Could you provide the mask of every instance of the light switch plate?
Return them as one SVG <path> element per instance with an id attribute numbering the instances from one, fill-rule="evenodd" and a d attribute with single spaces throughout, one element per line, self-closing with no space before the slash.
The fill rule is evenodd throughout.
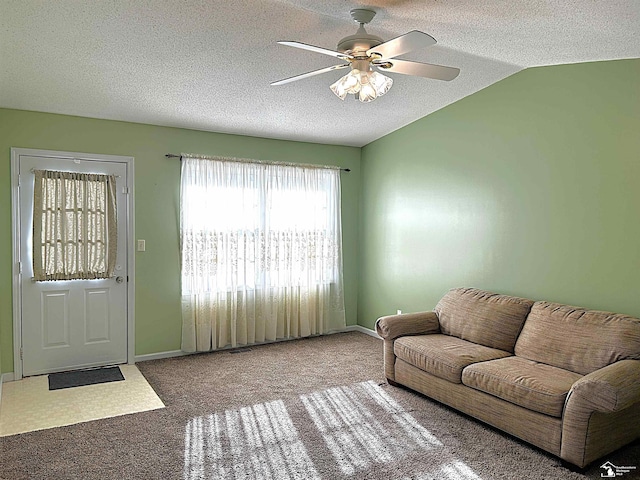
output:
<path id="1" fill-rule="evenodd" d="M 144 239 L 138 239 L 137 242 L 137 251 L 142 252 L 146 250 L 146 243 Z"/>

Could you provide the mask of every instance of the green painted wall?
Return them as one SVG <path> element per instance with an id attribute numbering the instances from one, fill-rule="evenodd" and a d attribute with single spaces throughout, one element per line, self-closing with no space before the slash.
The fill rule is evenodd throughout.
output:
<path id="1" fill-rule="evenodd" d="M 134 156 L 135 160 L 135 192 L 136 214 L 135 237 L 146 239 L 146 252 L 136 252 L 136 355 L 180 349 L 181 330 L 179 284 L 178 216 L 179 196 L 179 160 L 164 158 L 164 154 L 183 152 L 307 163 L 339 165 L 353 170 L 342 175 L 343 242 L 345 295 L 347 324 L 355 324 L 357 317 L 357 240 L 360 149 L 356 148 L 274 140 L 120 122 L 4 109 L 0 109 L 0 351 L 2 372 L 13 372 L 11 272 L 11 224 L 10 147 L 17 147 Z"/>
<path id="2" fill-rule="evenodd" d="M 450 287 L 471 286 L 499 292 L 619 312 L 640 316 L 640 95 L 640 60 L 614 61 L 527 69 L 364 147 L 362 152 L 359 308 L 359 324 L 372 328 L 377 317 L 396 312 L 430 310 Z"/>

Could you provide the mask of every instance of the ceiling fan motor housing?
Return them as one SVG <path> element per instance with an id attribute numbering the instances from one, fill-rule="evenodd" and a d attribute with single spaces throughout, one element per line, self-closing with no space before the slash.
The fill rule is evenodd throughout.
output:
<path id="1" fill-rule="evenodd" d="M 366 51 L 383 43 L 383 40 L 379 37 L 374 35 L 368 34 L 362 25 L 361 25 L 356 34 L 348 36 L 342 39 L 338 44 L 337 50 L 343 53 L 347 53 L 356 57 L 366 57 Z"/>
<path id="2" fill-rule="evenodd" d="M 377 36 L 367 33 L 364 26 L 372 20 L 376 13 L 375 11 L 367 9 L 352 9 L 350 13 L 352 17 L 360 26 L 356 34 L 348 36 L 340 40 L 338 44 L 337 50 L 343 53 L 349 54 L 357 58 L 362 57 L 366 57 L 366 51 L 383 43 L 383 39 Z"/>

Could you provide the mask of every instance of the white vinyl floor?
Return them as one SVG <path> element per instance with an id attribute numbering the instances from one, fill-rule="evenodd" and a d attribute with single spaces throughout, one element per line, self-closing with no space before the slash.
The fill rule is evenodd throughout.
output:
<path id="1" fill-rule="evenodd" d="M 122 415 L 164 408 L 165 406 L 135 365 L 119 365 L 125 380 L 49 391 L 47 374 L 10 382 L 4 383 L 2 387 L 2 399 L 0 405 L 0 437 L 33 431 L 63 426 Z"/>

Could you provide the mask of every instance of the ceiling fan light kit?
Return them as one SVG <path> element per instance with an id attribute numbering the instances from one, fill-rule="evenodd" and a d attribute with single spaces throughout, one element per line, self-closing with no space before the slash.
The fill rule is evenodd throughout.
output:
<path id="1" fill-rule="evenodd" d="M 329 87 L 335 95 L 344 100 L 348 94 L 352 94 L 362 102 L 367 103 L 372 101 L 388 92 L 394 80 L 382 74 L 378 70 L 448 81 L 456 78 L 460 70 L 456 68 L 397 59 L 395 58 L 413 50 L 435 44 L 436 40 L 428 34 L 415 30 L 385 42 L 381 38 L 366 32 L 364 25 L 372 20 L 377 12 L 367 9 L 354 9 L 350 12 L 352 17 L 359 25 L 357 32 L 340 40 L 336 51 L 297 42 L 285 41 L 277 42 L 284 45 L 316 52 L 335 57 L 346 62 L 274 82 L 270 85 L 281 85 L 338 69 L 350 68 L 349 72 Z"/>
<path id="2" fill-rule="evenodd" d="M 364 72 L 354 68 L 347 74 L 330 86 L 330 88 L 336 96 L 343 100 L 346 98 L 347 94 L 352 94 L 357 95 L 360 101 L 366 103 L 371 101 L 387 93 L 393 84 L 393 80 L 375 71 L 370 70 Z"/>

